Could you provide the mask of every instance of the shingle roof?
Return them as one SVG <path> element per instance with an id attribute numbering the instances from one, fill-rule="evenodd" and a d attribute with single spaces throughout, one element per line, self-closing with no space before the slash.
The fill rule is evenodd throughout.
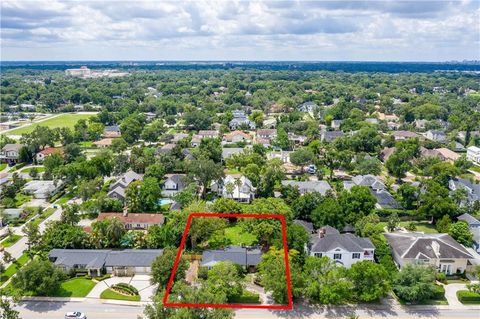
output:
<path id="1" fill-rule="evenodd" d="M 402 209 L 402 207 L 395 199 L 390 193 L 385 190 L 377 190 L 377 191 L 370 189 L 371 193 L 375 196 L 377 200 L 377 204 L 383 209 L 387 208 L 394 209 Z"/>
<path id="2" fill-rule="evenodd" d="M 213 250 L 205 250 L 202 255 L 202 266 L 214 266 L 217 262 L 227 261 L 244 266 L 257 266 L 261 259 L 262 253 L 259 249 L 248 249 L 244 247 L 236 246 L 231 246 L 225 249 Z"/>
<path id="3" fill-rule="evenodd" d="M 163 250 L 159 249 L 128 249 L 119 251 L 114 250 L 110 251 L 106 258 L 105 263 L 105 267 L 114 267 L 118 266 L 133 267 L 150 267 L 155 259 L 155 258 L 163 254 Z"/>
<path id="4" fill-rule="evenodd" d="M 368 238 L 361 238 L 349 233 L 343 234 L 327 234 L 322 238 L 318 235 L 311 236 L 311 242 L 312 246 L 311 251 L 318 252 L 325 252 L 333 250 L 337 248 L 341 248 L 349 252 L 362 252 L 366 249 L 373 249 L 375 248 L 371 242 Z"/>
<path id="5" fill-rule="evenodd" d="M 229 157 L 235 154 L 239 154 L 244 152 L 244 149 L 242 148 L 223 148 L 222 151 L 222 156 L 224 159 Z"/>
<path id="6" fill-rule="evenodd" d="M 280 182 L 284 186 L 290 185 L 295 187 L 296 186 L 298 187 L 300 192 L 302 193 L 309 192 L 318 192 L 322 194 L 323 195 L 325 195 L 327 191 L 331 190 L 331 188 L 327 181 L 298 181 L 288 180 L 284 180 Z"/>
<path id="7" fill-rule="evenodd" d="M 403 258 L 417 259 L 419 256 L 423 256 L 434 259 L 443 258 L 473 258 L 467 250 L 450 236 L 447 234 L 434 234 L 412 233 L 389 233 L 385 235 L 393 251 Z"/>
<path id="8" fill-rule="evenodd" d="M 313 223 L 302 220 L 297 220 L 299 219 L 295 220 L 294 219 L 294 224 L 296 224 L 302 226 L 306 231 L 310 233 L 314 232 L 315 228 L 314 229 Z"/>
<path id="9" fill-rule="evenodd" d="M 11 151 L 15 151 L 17 152 L 25 145 L 21 144 L 5 144 L 3 148 L 2 147 L 2 151 L 6 152 Z"/>
<path id="10" fill-rule="evenodd" d="M 457 217 L 457 220 L 461 220 L 466 222 L 470 225 L 480 225 L 480 221 L 471 215 L 467 213 L 465 213 Z"/>

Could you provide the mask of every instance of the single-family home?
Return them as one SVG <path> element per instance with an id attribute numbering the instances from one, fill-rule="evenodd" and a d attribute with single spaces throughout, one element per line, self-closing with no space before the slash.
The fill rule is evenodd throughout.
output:
<path id="1" fill-rule="evenodd" d="M 171 143 L 167 143 L 156 150 L 154 154 L 156 156 L 158 156 L 162 154 L 167 154 L 169 153 L 175 148 L 176 144 Z"/>
<path id="2" fill-rule="evenodd" d="M 120 126 L 118 125 L 114 125 L 110 126 L 105 126 L 103 134 L 103 137 L 108 138 L 116 138 L 121 137 L 121 133 Z"/>
<path id="3" fill-rule="evenodd" d="M 249 128 L 250 129 L 255 129 L 256 127 L 255 122 L 249 120 L 245 114 L 244 111 L 238 110 L 236 110 L 232 112 L 234 117 L 233 118 L 229 123 L 229 128 L 232 130 L 236 130 L 243 126 L 245 126 Z"/>
<path id="4" fill-rule="evenodd" d="M 462 189 L 465 191 L 467 196 L 464 203 L 461 204 L 473 204 L 477 201 L 480 201 L 480 184 L 472 182 L 470 179 L 460 178 L 454 178 L 449 180 L 449 190 L 453 192 L 457 190 Z"/>
<path id="5" fill-rule="evenodd" d="M 402 207 L 390 193 L 386 190 L 379 189 L 375 190 L 371 189 L 370 190 L 373 196 L 377 199 L 377 203 L 375 204 L 375 208 L 380 209 L 402 209 Z"/>
<path id="6" fill-rule="evenodd" d="M 332 190 L 332 189 L 328 182 L 322 180 L 320 181 L 302 181 L 286 180 L 282 180 L 281 182 L 282 186 L 289 186 L 298 187 L 300 194 L 310 193 L 315 192 L 317 192 L 323 195 L 325 195 L 328 191 Z"/>
<path id="7" fill-rule="evenodd" d="M 57 182 L 45 180 L 36 180 L 28 182 L 24 185 L 23 190 L 24 193 L 31 195 L 38 199 L 46 199 L 56 194 L 60 190 L 63 185 L 64 184 L 60 181 Z"/>
<path id="8" fill-rule="evenodd" d="M 165 176 L 166 180 L 165 181 L 162 185 L 162 195 L 167 197 L 171 197 L 182 191 L 186 186 L 185 183 L 186 175 L 184 174 L 166 174 Z"/>
<path id="9" fill-rule="evenodd" d="M 0 160 L 1 162 L 5 162 L 9 165 L 12 165 L 17 163 L 19 159 L 20 150 L 25 146 L 22 144 L 5 144 L 1 150 L 0 153 Z"/>
<path id="10" fill-rule="evenodd" d="M 197 134 L 193 134 L 190 142 L 190 146 L 194 148 L 199 146 L 203 137 Z"/>
<path id="11" fill-rule="evenodd" d="M 334 131 L 336 130 L 340 130 L 341 125 L 343 122 L 343 120 L 332 120 L 330 124 L 330 126 Z"/>
<path id="12" fill-rule="evenodd" d="M 279 159 L 284 163 L 290 163 L 290 155 L 292 152 L 290 151 L 277 150 L 267 153 L 267 160 L 278 159 Z"/>
<path id="13" fill-rule="evenodd" d="M 419 264 L 430 265 L 434 267 L 439 271 L 447 274 L 464 273 L 470 260 L 474 257 L 461 245 L 457 242 L 448 234 L 426 234 L 417 232 L 405 233 L 395 232 L 397 233 L 387 233 L 385 236 L 392 250 L 394 261 L 400 268 L 407 264 Z"/>
<path id="14" fill-rule="evenodd" d="M 356 236 L 356 235 L 349 233 L 340 234 L 338 230 L 328 226 L 325 226 L 318 230 L 316 234 L 311 235 L 310 241 L 308 247 L 308 252 L 309 256 L 322 257 L 326 256 L 333 260 L 338 264 L 348 268 L 356 262 L 367 260 L 368 261 L 374 261 L 374 254 L 375 248 L 370 239 Z"/>
<path id="15" fill-rule="evenodd" d="M 263 127 L 266 128 L 272 129 L 276 128 L 277 122 L 278 121 L 274 118 L 268 118 L 263 121 Z"/>
<path id="16" fill-rule="evenodd" d="M 297 219 L 293 221 L 293 223 L 302 226 L 308 233 L 312 234 L 316 233 L 316 230 L 313 224 L 313 223 L 298 219 Z"/>
<path id="17" fill-rule="evenodd" d="M 461 156 L 457 153 L 447 148 L 436 148 L 435 151 L 439 153 L 444 159 L 445 160 L 452 162 L 453 162 L 459 159 L 460 157 Z"/>
<path id="18" fill-rule="evenodd" d="M 322 130 L 320 136 L 320 140 L 323 142 L 329 143 L 340 137 L 344 136 L 344 132 L 342 131 L 337 130 L 335 131 L 330 131 Z"/>
<path id="19" fill-rule="evenodd" d="M 475 146 L 471 146 L 467 148 L 467 151 L 466 156 L 468 160 L 478 165 L 480 165 L 480 148 Z"/>
<path id="20" fill-rule="evenodd" d="M 0 214 L 1 212 L 3 216 L 0 216 L 3 218 L 0 218 L 0 227 L 3 227 L 5 223 L 11 220 L 19 218 L 24 214 L 24 209 L 22 208 L 8 208 L 4 209 L 0 209 Z"/>
<path id="21" fill-rule="evenodd" d="M 430 140 L 435 141 L 441 143 L 446 142 L 447 139 L 446 134 L 442 131 L 434 130 L 430 130 L 425 133 L 425 137 Z"/>
<path id="22" fill-rule="evenodd" d="M 228 143 L 246 142 L 249 143 L 253 140 L 252 139 L 250 135 L 241 131 L 237 130 L 235 131 L 234 131 L 224 135 L 223 140 Z"/>
<path id="23" fill-rule="evenodd" d="M 276 138 L 277 134 L 277 130 L 275 129 L 258 129 L 256 133 L 257 138 L 268 139 L 272 140 L 272 139 Z"/>
<path id="24" fill-rule="evenodd" d="M 48 147 L 37 153 L 35 157 L 37 162 L 40 163 L 42 163 L 45 159 L 47 157 L 53 154 L 59 154 L 63 156 L 63 147 Z"/>
<path id="25" fill-rule="evenodd" d="M 351 181 L 345 181 L 344 184 L 344 188 L 348 190 L 349 190 L 354 186 L 365 186 L 370 188 L 374 190 L 384 190 L 387 188 L 386 187 L 382 181 L 376 176 L 369 174 L 365 175 L 358 175 L 353 177 Z"/>
<path id="26" fill-rule="evenodd" d="M 243 148 L 239 148 L 235 147 L 237 148 L 222 148 L 222 160 L 225 161 L 225 160 L 233 155 L 237 154 L 241 154 L 244 153 L 245 149 Z"/>
<path id="27" fill-rule="evenodd" d="M 96 220 L 101 221 L 107 219 L 116 219 L 123 223 L 126 230 L 140 229 L 145 230 L 154 225 L 164 225 L 165 218 L 163 214 L 137 213 L 132 213 L 124 212 L 126 213 L 118 212 L 100 212 Z"/>
<path id="28" fill-rule="evenodd" d="M 457 134 L 456 139 L 463 144 L 465 144 L 467 143 L 466 138 L 467 140 L 467 132 L 465 131 L 459 131 Z M 469 135 L 471 140 L 471 138 L 476 138 L 480 137 L 480 131 L 470 131 Z"/>
<path id="29" fill-rule="evenodd" d="M 109 190 L 107 196 L 111 198 L 120 200 L 120 201 L 124 202 L 126 198 L 125 191 L 128 186 L 129 185 L 133 182 L 135 181 L 139 181 L 143 180 L 143 176 L 134 172 L 135 171 L 129 170 L 113 183 L 110 185 Z"/>
<path id="30" fill-rule="evenodd" d="M 113 139 L 111 138 L 105 138 L 98 141 L 93 142 L 93 146 L 94 145 L 99 148 L 106 148 L 112 145 Z"/>
<path id="31" fill-rule="evenodd" d="M 213 130 L 200 130 L 197 134 L 203 138 L 218 138 L 219 136 L 219 131 Z"/>
<path id="32" fill-rule="evenodd" d="M 473 248 L 478 252 L 480 252 L 480 222 L 478 219 L 467 213 L 465 213 L 457 217 L 457 220 L 466 222 L 468 224 L 470 232 L 473 234 Z"/>
<path id="33" fill-rule="evenodd" d="M 426 125 L 427 125 L 429 121 L 424 119 L 419 119 L 415 120 L 415 126 L 417 129 L 422 130 L 426 129 Z"/>
<path id="34" fill-rule="evenodd" d="M 417 133 L 409 131 L 397 130 L 399 131 L 392 132 L 392 134 L 391 134 L 394 138 L 395 141 L 411 139 L 420 137 Z"/>
<path id="35" fill-rule="evenodd" d="M 171 142 L 175 144 L 176 143 L 188 137 L 190 135 L 183 133 L 177 133 L 175 134 L 174 134 L 172 139 Z"/>
<path id="36" fill-rule="evenodd" d="M 224 198 L 229 198 L 237 201 L 243 203 L 250 203 L 254 199 L 255 195 L 256 189 L 248 178 L 244 176 L 239 174 L 233 175 L 226 175 L 221 181 L 217 181 L 213 182 L 211 186 L 211 190 Z"/>
<path id="37" fill-rule="evenodd" d="M 254 271 L 261 260 L 263 254 L 260 249 L 256 248 L 249 248 L 237 246 L 230 246 L 223 249 L 208 250 L 203 251 L 202 256 L 201 266 L 204 267 L 211 268 L 220 262 L 230 262 L 241 266 L 251 271 Z"/>
<path id="38" fill-rule="evenodd" d="M 319 108 L 317 104 L 311 101 L 308 101 L 303 103 L 298 107 L 299 111 L 309 113 L 313 113 L 314 111 L 314 110 Z"/>
<path id="39" fill-rule="evenodd" d="M 74 269 L 79 272 L 84 272 L 93 277 L 99 276 L 105 273 L 112 274 L 116 276 L 132 276 L 136 274 L 149 274 L 151 271 L 151 266 L 154 260 L 164 252 L 160 249 L 127 249 L 121 250 L 99 249 L 52 249 L 48 255 L 49 259 L 56 266 L 66 270 Z"/>
<path id="40" fill-rule="evenodd" d="M 289 132 L 288 135 L 288 139 L 295 144 L 304 144 L 307 140 L 307 136 L 302 135 L 298 135 L 291 132 Z"/>
<path id="41" fill-rule="evenodd" d="M 375 125 L 379 124 L 379 120 L 376 118 L 366 118 L 365 121 L 367 123 Z"/>

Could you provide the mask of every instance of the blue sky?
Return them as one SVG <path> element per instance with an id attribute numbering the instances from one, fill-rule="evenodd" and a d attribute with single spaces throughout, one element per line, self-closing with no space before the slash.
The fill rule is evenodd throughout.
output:
<path id="1" fill-rule="evenodd" d="M 343 60 L 366 61 L 436 61 L 472 59 L 480 60 L 480 0 L 434 1 L 256 1 L 213 1 L 209 0 L 187 1 L 59 1 L 55 0 L 17 1 L 1 0 L 1 57 L 2 61 L 13 60 Z"/>

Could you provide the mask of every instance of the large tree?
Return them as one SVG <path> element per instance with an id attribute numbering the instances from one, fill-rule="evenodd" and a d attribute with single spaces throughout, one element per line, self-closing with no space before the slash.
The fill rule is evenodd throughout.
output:
<path id="1" fill-rule="evenodd" d="M 216 164 L 213 160 L 198 159 L 200 160 L 193 160 L 187 163 L 187 171 L 189 175 L 193 178 L 198 181 L 202 188 L 202 196 L 203 198 L 206 192 L 206 188 L 209 187 L 211 182 L 218 180 L 224 176 L 223 168 L 220 164 Z"/>
<path id="2" fill-rule="evenodd" d="M 17 290 L 19 290 L 22 295 L 32 294 L 35 296 L 53 296 L 54 294 L 59 288 L 62 281 L 66 276 L 63 271 L 62 271 L 56 267 L 48 260 L 35 259 L 16 272 L 16 276 L 12 280 L 12 287 Z"/>
<path id="3" fill-rule="evenodd" d="M 408 264 L 403 266 L 394 281 L 393 285 L 393 289 L 396 295 L 402 299 L 411 302 L 418 302 L 432 298 L 435 294 L 436 289 L 435 286 L 436 271 L 433 267 L 429 267 L 422 265 L 412 265 Z"/>
<path id="4" fill-rule="evenodd" d="M 172 247 L 164 248 L 162 255 L 158 256 L 152 263 L 151 280 L 152 284 L 159 284 L 160 287 L 166 287 L 169 281 L 176 257 L 177 253 L 177 249 Z M 181 257 L 178 263 L 174 278 L 174 282 L 185 278 L 185 271 L 189 268 L 189 264 L 183 255 Z"/>
<path id="5" fill-rule="evenodd" d="M 357 262 L 352 265 L 348 272 L 348 276 L 351 280 L 353 284 L 353 289 L 355 297 L 358 301 L 365 302 L 372 302 L 388 294 L 390 290 L 389 275 L 382 265 L 369 261 L 360 261 L 362 262 Z"/>

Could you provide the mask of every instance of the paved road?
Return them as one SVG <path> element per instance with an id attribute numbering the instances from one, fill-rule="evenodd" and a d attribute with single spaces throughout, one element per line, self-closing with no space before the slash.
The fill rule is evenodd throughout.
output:
<path id="1" fill-rule="evenodd" d="M 341 306 L 337 307 L 328 307 L 315 311 L 297 306 L 293 311 L 275 311 L 252 309 L 237 310 L 235 319 L 309 319 L 332 318 L 344 318 L 348 315 L 356 313 L 361 319 L 366 318 L 382 318 L 415 319 L 424 318 L 429 319 L 438 318 L 461 319 L 469 318 L 476 319 L 480 318 L 480 307 L 473 308 L 459 307 L 454 307 L 450 309 L 438 309 L 434 307 L 422 307 L 414 309 L 410 308 L 396 307 L 389 309 L 384 307 L 377 310 L 371 308 Z M 67 311 L 81 311 L 86 313 L 89 319 L 103 318 L 122 319 L 136 319 L 143 314 L 143 307 L 135 306 L 120 305 L 108 303 L 104 303 L 98 300 L 88 300 L 81 302 L 38 302 L 32 301 L 20 303 L 16 308 L 23 319 L 38 319 L 42 318 L 55 319 L 61 319 Z"/>

